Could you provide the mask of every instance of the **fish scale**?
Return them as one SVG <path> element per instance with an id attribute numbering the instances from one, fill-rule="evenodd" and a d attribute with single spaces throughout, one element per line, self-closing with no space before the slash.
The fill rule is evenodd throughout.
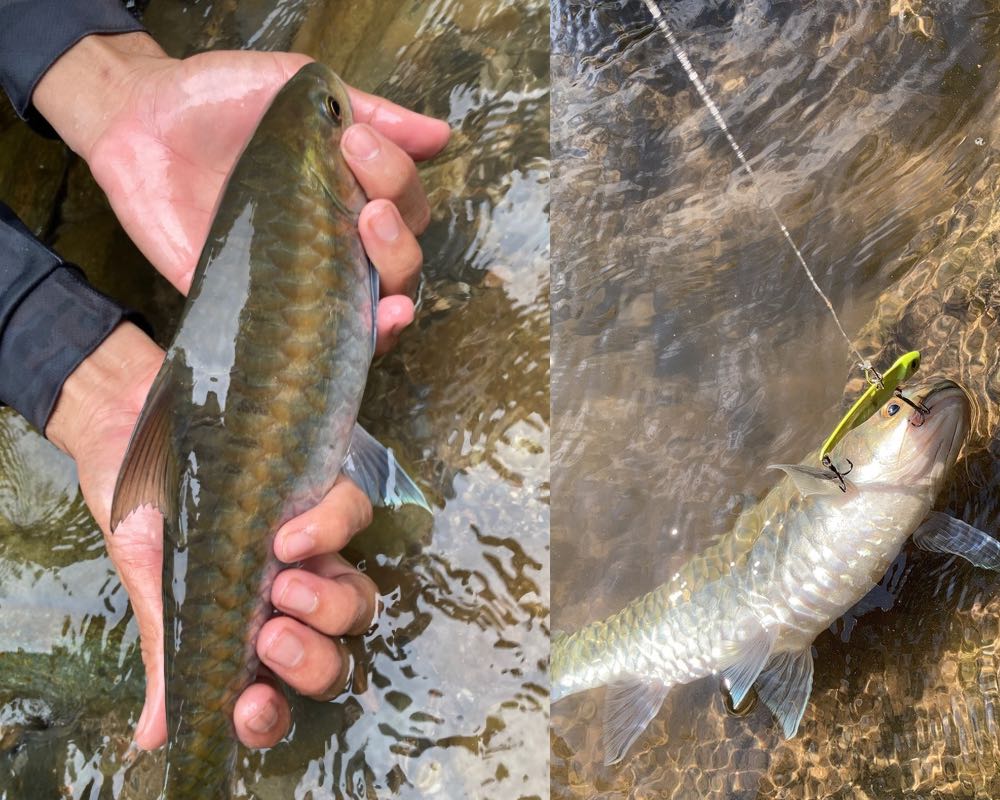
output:
<path id="1" fill-rule="evenodd" d="M 270 613 L 269 592 L 279 566 L 272 554 L 273 535 L 284 522 L 317 503 L 330 489 L 343 465 L 375 502 L 383 499 L 378 482 L 344 459 L 357 438 L 356 419 L 374 349 L 374 291 L 372 273 L 355 226 L 365 197 L 339 152 L 340 131 L 351 122 L 346 90 L 329 69 L 315 63 L 304 68 L 278 93 L 230 175 L 197 269 L 179 329 L 137 425 L 116 490 L 112 526 L 138 505 L 153 502 L 165 512 L 164 611 L 168 739 L 164 799 L 213 800 L 229 796 L 236 751 L 231 718 L 236 701 L 257 672 L 256 637 Z M 398 501 L 427 505 L 419 491 L 377 443 L 364 444 L 383 460 L 370 469 L 387 471 L 385 480 Z M 149 478 L 153 465 L 164 471 Z"/>

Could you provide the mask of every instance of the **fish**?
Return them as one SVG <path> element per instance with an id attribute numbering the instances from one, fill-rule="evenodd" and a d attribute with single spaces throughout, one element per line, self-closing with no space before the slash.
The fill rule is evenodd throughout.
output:
<path id="1" fill-rule="evenodd" d="M 228 177 L 175 335 L 135 426 L 117 482 L 110 516 L 113 531 L 136 507 L 154 505 L 164 516 L 163 580 L 166 699 L 168 738 L 163 797 L 169 800 L 229 797 L 237 751 L 231 720 L 235 701 L 257 673 L 256 636 L 270 614 L 269 591 L 279 567 L 271 549 L 275 532 L 283 523 L 319 503 L 342 471 L 378 505 L 413 504 L 431 512 L 425 497 L 391 454 L 356 423 L 375 346 L 378 278 L 363 249 L 356 223 L 367 198 L 340 153 L 340 137 L 353 120 L 345 86 L 329 68 L 313 62 L 294 75 L 274 98 Z"/>
<path id="2" fill-rule="evenodd" d="M 753 689 L 777 720 L 786 739 L 794 737 L 809 699 L 813 672 L 812 641 L 876 586 L 909 537 L 924 550 L 959 556 L 982 568 L 1000 571 L 1000 543 L 987 533 L 932 508 L 969 432 L 972 406 L 966 391 L 949 379 L 937 378 L 914 385 L 886 402 L 873 416 L 851 431 L 830 453 L 836 471 L 820 468 L 817 453 L 800 463 L 771 465 L 785 474 L 760 502 L 740 515 L 732 535 L 737 541 L 752 537 L 752 545 L 725 567 L 715 551 L 695 560 L 675 578 L 637 599 L 616 614 L 570 634 L 558 633 L 553 637 L 550 670 L 553 702 L 593 687 L 607 685 L 603 736 L 606 765 L 619 762 L 656 714 L 671 688 L 712 675 L 720 676 L 735 708 L 742 705 Z"/>

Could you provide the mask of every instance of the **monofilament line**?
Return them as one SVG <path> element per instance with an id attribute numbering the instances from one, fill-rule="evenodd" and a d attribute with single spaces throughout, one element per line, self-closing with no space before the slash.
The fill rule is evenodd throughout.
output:
<path id="1" fill-rule="evenodd" d="M 720 111 L 712 99 L 686 53 L 681 46 L 655 0 L 643 0 L 659 29 L 666 38 L 673 53 L 679 62 L 749 177 L 759 197 L 771 213 L 807 276 L 812 286 L 826 305 L 847 345 L 857 358 L 859 365 L 865 368 L 869 365 L 853 345 L 842 324 L 830 300 L 817 283 L 800 250 L 772 204 L 763 189 L 741 148 L 731 133 Z"/>

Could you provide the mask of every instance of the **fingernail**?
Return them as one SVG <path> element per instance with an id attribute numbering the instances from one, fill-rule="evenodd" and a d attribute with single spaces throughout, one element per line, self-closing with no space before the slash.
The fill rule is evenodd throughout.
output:
<path id="1" fill-rule="evenodd" d="M 299 665 L 304 657 L 304 648 L 299 639 L 292 633 L 285 631 L 278 636 L 270 645 L 267 650 L 267 656 L 269 660 L 278 665 L 287 668 L 293 668 Z"/>
<path id="2" fill-rule="evenodd" d="M 369 160 L 375 157 L 379 152 L 380 148 L 378 140 L 370 129 L 362 124 L 357 124 L 349 128 L 343 138 L 343 146 L 348 154 L 359 160 Z"/>
<path id="3" fill-rule="evenodd" d="M 395 211 L 391 205 L 387 204 L 372 217 L 371 225 L 376 235 L 385 242 L 394 242 L 398 237 L 400 232 L 400 228 Z"/>
<path id="4" fill-rule="evenodd" d="M 259 734 L 264 734 L 270 731 L 274 727 L 278 720 L 278 711 L 272 702 L 267 702 L 255 713 L 246 720 L 247 728 L 253 732 Z"/>
<path id="5" fill-rule="evenodd" d="M 311 553 L 315 545 L 315 540 L 312 534 L 303 530 L 292 532 L 283 536 L 281 542 L 282 561 L 289 562 L 300 560 Z"/>
<path id="6" fill-rule="evenodd" d="M 308 614 L 314 612 L 318 606 L 319 599 L 316 593 L 301 582 L 293 579 L 289 581 L 279 600 L 279 604 L 284 610 L 295 613 Z"/>

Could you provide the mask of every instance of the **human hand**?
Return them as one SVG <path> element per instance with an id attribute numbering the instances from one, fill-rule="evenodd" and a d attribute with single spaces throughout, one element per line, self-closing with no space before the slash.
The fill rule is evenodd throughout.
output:
<path id="1" fill-rule="evenodd" d="M 86 37 L 54 64 L 39 83 L 32 102 L 74 150 L 84 157 L 127 233 L 157 269 L 186 295 L 225 179 L 277 90 L 310 59 L 302 54 L 218 51 L 202 53 L 183 60 L 169 59 L 147 34 Z M 342 152 L 370 200 L 360 215 L 359 230 L 366 251 L 379 273 L 382 298 L 377 312 L 378 354 L 387 351 L 414 317 L 412 300 L 423 258 L 416 238 L 429 224 L 430 210 L 413 162 L 440 152 L 448 140 L 448 125 L 354 89 L 349 89 L 355 121 L 342 138 Z"/>
<path id="2" fill-rule="evenodd" d="M 138 625 L 147 680 L 145 705 L 136 730 L 135 741 L 146 750 L 166 742 L 162 597 L 162 527 L 159 513 L 149 508 L 138 509 L 109 535 L 110 506 L 127 443 L 165 353 L 134 326 L 124 322 L 68 377 L 46 430 L 47 437 L 76 459 L 81 490 L 105 537 L 107 548 L 129 596 Z M 285 524 L 275 537 L 275 556 L 287 563 L 303 561 L 302 567 L 283 570 L 270 591 L 273 606 L 288 615 L 267 620 L 257 640 L 257 651 L 263 664 L 299 693 L 320 699 L 334 696 L 345 688 L 349 658 L 342 645 L 328 637 L 363 633 L 376 615 L 377 587 L 336 553 L 371 522 L 372 508 L 363 492 L 343 477 L 317 506 Z M 235 707 L 234 722 L 238 738 L 249 747 L 274 746 L 288 731 L 292 719 L 286 699 L 264 671 L 262 679 L 244 690 Z M 281 659 L 298 661 L 292 666 L 283 666 Z"/>

